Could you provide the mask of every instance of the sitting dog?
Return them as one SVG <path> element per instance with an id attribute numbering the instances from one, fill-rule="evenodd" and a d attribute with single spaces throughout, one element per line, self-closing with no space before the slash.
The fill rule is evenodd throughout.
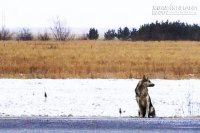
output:
<path id="1" fill-rule="evenodd" d="M 138 82 L 136 89 L 135 87 L 136 99 L 137 103 L 139 107 L 139 109 L 138 113 L 139 117 L 155 117 L 155 109 L 152 104 L 151 99 L 148 93 L 148 87 L 152 87 L 155 85 L 148 79 L 149 78 L 144 75 L 141 81 L 139 81 L 139 84 Z"/>

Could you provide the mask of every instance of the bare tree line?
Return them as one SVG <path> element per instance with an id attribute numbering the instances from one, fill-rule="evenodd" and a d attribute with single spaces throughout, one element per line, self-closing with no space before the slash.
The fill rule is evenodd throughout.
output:
<path id="1" fill-rule="evenodd" d="M 46 28 L 43 32 L 38 33 L 37 35 L 32 33 L 30 29 L 31 28 L 25 28 L 27 27 L 22 28 L 17 32 L 11 32 L 4 24 L 0 30 L 0 40 L 22 40 L 26 41 L 36 39 L 36 40 L 40 40 L 44 41 L 54 39 L 54 40 L 63 41 L 68 40 L 75 39 L 75 35 L 73 34 L 71 34 L 70 29 L 58 16 L 57 18 L 53 20 L 53 22 L 52 27 L 51 25 L 49 29 L 50 33 Z"/>
<path id="2" fill-rule="evenodd" d="M 13 34 L 8 30 L 10 29 L 8 29 L 4 26 L 3 25 L 0 31 L 0 40 L 10 40 L 11 39 Z"/>

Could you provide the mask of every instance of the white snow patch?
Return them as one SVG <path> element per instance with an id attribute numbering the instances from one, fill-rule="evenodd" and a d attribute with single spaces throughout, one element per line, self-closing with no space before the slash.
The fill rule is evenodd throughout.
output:
<path id="1" fill-rule="evenodd" d="M 120 117 L 119 108 L 121 108 L 123 112 L 121 116 L 125 117 L 136 116 L 138 115 L 138 107 L 135 98 L 135 88 L 139 80 L 133 79 L 129 80 L 125 79 L 55 79 L 30 79 L 26 80 L 22 79 L 0 79 L 0 116 L 37 116 L 86 116 L 90 116 Z M 200 80 L 191 79 L 189 80 L 163 80 L 155 79 L 157 80 L 150 80 L 155 83 L 155 87 L 149 88 L 149 92 L 158 117 L 187 117 L 200 116 Z M 45 91 L 48 94 L 46 99 L 44 95 Z"/>

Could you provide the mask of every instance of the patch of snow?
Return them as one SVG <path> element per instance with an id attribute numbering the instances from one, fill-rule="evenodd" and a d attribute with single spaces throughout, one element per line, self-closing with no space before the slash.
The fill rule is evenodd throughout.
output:
<path id="1" fill-rule="evenodd" d="M 131 116 L 136 117 L 138 114 L 138 106 L 135 99 L 135 88 L 139 80 L 135 79 L 25 79 L 0 79 L 0 116 L 8 116 L 12 117 L 25 116 L 62 116 L 89 117 L 93 116 L 118 117 L 120 116 L 119 109 L 121 108 L 122 112 L 121 117 L 129 117 Z M 185 80 L 164 80 L 156 79 L 151 81 L 155 83 L 155 87 L 149 88 L 149 93 L 153 104 L 156 110 L 156 117 L 193 117 L 200 116 L 200 80 L 195 79 Z M 47 96 L 45 98 L 45 91 Z"/>

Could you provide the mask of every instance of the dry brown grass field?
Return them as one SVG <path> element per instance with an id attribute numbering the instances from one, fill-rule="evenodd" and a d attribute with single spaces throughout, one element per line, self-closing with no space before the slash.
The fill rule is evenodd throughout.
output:
<path id="1" fill-rule="evenodd" d="M 137 41 L 139 42 L 123 41 L 80 41 L 67 41 L 63 42 L 55 41 L 4 41 L 0 41 L 0 77 L 3 78 L 139 78 L 144 74 L 148 75 L 152 78 L 172 79 L 195 78 L 200 78 L 200 42 L 184 41 L 166 41 L 156 42 L 158 41 L 147 42 Z"/>

